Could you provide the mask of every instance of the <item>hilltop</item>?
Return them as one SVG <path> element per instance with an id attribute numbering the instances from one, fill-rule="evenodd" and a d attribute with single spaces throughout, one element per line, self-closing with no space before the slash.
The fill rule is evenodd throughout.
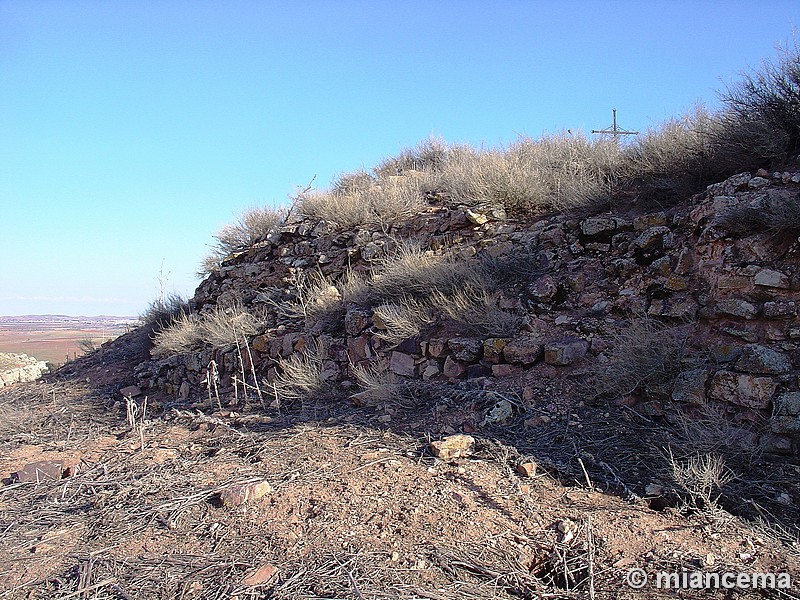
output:
<path id="1" fill-rule="evenodd" d="M 800 330 L 796 325 L 800 288 L 800 56 L 789 53 L 728 91 L 722 114 L 700 112 L 668 123 L 628 146 L 566 133 L 483 151 L 430 140 L 367 171 L 343 175 L 328 190 L 304 190 L 289 211 L 255 209 L 219 232 L 194 298 L 155 301 L 140 326 L 41 381 L 2 391 L 2 509 L 7 516 L 0 579 L 9 597 L 356 598 L 631 598 L 658 595 L 652 579 L 643 592 L 625 583 L 629 573 L 783 573 L 795 578 L 794 590 L 764 591 L 774 597 L 794 597 L 799 570 Z M 683 590 L 678 597 L 748 597 L 749 591 Z"/>

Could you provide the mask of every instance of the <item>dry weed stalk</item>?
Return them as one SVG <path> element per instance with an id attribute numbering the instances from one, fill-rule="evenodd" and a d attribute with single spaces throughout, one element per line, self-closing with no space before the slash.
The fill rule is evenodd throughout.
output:
<path id="1" fill-rule="evenodd" d="M 726 468 L 724 459 L 720 456 L 715 454 L 694 454 L 682 461 L 677 460 L 674 456 L 670 447 L 668 452 L 669 464 L 672 476 L 677 485 L 687 492 L 695 507 L 712 509 L 716 507 L 716 501 L 722 488 L 732 480 L 732 475 Z"/>
<path id="2" fill-rule="evenodd" d="M 143 450 L 145 446 L 144 437 L 144 433 L 148 399 L 146 395 L 141 406 L 130 395 L 125 397 L 126 405 L 126 414 L 127 422 L 132 431 L 137 432 L 140 442 L 140 450 Z"/>

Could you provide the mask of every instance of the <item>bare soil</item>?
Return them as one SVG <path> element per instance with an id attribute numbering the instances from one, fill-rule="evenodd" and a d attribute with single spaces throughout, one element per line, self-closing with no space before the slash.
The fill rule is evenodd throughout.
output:
<path id="1" fill-rule="evenodd" d="M 653 585 L 634 591 L 624 579 L 631 569 L 702 572 L 788 572 L 796 579 L 793 591 L 762 593 L 708 590 L 665 591 L 663 597 L 704 598 L 797 597 L 800 573 L 798 465 L 722 451 L 734 476 L 713 505 L 704 504 L 669 479 L 669 448 L 678 459 L 690 450 L 688 441 L 623 407 L 582 405 L 567 393 L 569 385 L 556 379 L 537 383 L 551 400 L 541 406 L 541 419 L 513 419 L 499 426 L 482 422 L 494 401 L 514 398 L 500 389 L 424 394 L 381 411 L 353 406 L 347 399 L 323 398 L 277 409 L 252 398 L 244 406 L 180 406 L 173 398 L 122 399 L 117 390 L 131 383 L 131 368 L 146 350 L 146 339 L 137 333 L 125 335 L 103 351 L 75 361 L 48 380 L 14 386 L 0 392 L 0 526 L 0 598 L 427 598 L 632 598 L 661 597 Z M 465 430 L 477 439 L 472 455 L 443 462 L 431 454 L 428 442 Z M 63 478 L 16 482 L 11 475 L 40 460 L 70 466 Z M 267 480 L 273 491 L 240 504 L 224 502 L 227 489 Z M 519 473 L 518 464 L 531 461 L 539 465 L 532 477 Z"/>

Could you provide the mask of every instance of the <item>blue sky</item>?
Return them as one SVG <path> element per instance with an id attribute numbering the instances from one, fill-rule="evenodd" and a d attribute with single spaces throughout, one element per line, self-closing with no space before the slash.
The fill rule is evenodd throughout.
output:
<path id="1" fill-rule="evenodd" d="M 789 40 L 800 19 L 797 0 L 733 1 L 402 1 L 152 1 L 0 0 L 0 249 L 4 258 L 0 280 L 0 315 L 55 313 L 136 315 L 159 295 L 160 272 L 168 290 L 190 296 L 198 282 L 194 274 L 220 226 L 251 206 L 281 204 L 316 176 L 315 185 L 325 188 L 336 174 L 367 167 L 431 136 L 454 142 L 492 146 L 568 128 L 589 130 L 611 125 L 611 108 L 616 106 L 621 127 L 644 130 L 692 108 L 699 100 L 716 107 L 718 89 L 775 54 L 776 46 Z"/>

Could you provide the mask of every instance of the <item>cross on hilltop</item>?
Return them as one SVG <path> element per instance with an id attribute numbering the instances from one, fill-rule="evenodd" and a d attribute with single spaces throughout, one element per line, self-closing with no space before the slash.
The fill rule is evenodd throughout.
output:
<path id="1" fill-rule="evenodd" d="M 616 108 L 612 109 L 613 123 L 611 127 L 609 128 L 598 130 L 592 130 L 593 134 L 611 135 L 616 143 L 619 141 L 619 136 L 628 135 L 637 135 L 639 131 L 631 131 L 622 129 L 618 127 L 616 117 Z"/>

